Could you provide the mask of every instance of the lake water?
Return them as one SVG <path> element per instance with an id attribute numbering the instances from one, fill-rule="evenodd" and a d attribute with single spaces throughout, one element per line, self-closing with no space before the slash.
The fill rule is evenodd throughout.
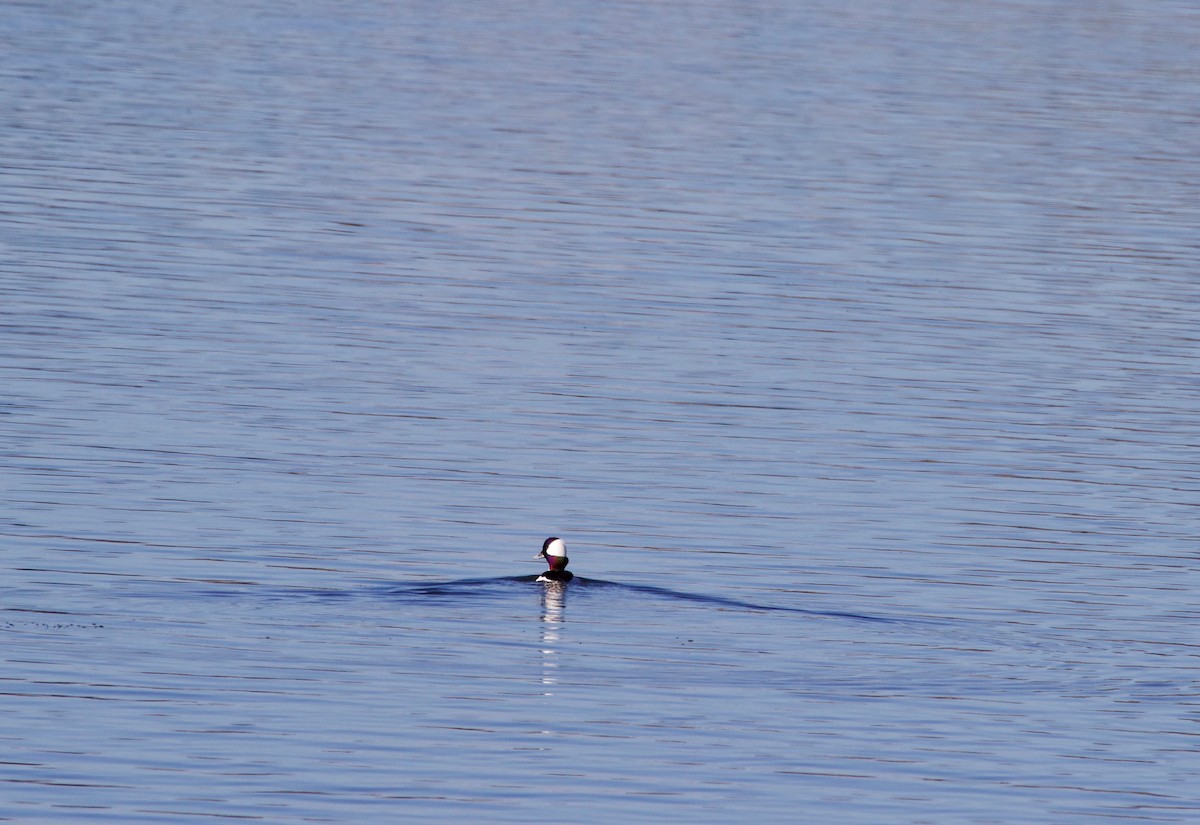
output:
<path id="1" fill-rule="evenodd" d="M 1191 823 L 1200 819 L 1200 546 L 1195 538 L 1200 485 L 1200 164 L 1196 152 L 1200 9 L 1188 2 L 691 2 L 62 2 L 0 5 L 0 559 L 0 820 L 17 822 L 526 823 Z M 531 582 L 547 535 L 565 537 L 578 579 L 562 590 Z"/>

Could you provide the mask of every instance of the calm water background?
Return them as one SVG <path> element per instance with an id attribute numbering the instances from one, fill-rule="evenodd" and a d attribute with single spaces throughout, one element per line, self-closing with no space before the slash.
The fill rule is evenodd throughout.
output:
<path id="1" fill-rule="evenodd" d="M 733 822 L 943 823 L 1194 822 L 1200 819 L 1200 649 L 1197 572 L 1200 161 L 1197 157 L 1200 9 L 1188 2 L 448 2 L 66 2 L 0 5 L 0 526 L 4 581 L 0 620 L 0 819 L 19 822 Z M 564 535 L 581 580 L 560 594 L 517 579 L 546 535 Z"/>

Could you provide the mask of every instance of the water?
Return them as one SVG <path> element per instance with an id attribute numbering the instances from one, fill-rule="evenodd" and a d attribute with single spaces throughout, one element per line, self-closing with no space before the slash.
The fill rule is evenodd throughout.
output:
<path id="1" fill-rule="evenodd" d="M 0 612 L 0 819 L 19 822 L 628 822 L 1050 823 L 1103 821 L 1194 822 L 1199 815 L 1200 645 L 1196 638 L 1197 351 L 1195 57 L 1200 17 L 1189 3 L 559 3 L 112 3 L 10 3 L 0 8 L 0 447 L 4 597 Z M 561 593 L 529 582 L 542 539 L 564 535 L 579 579 Z"/>

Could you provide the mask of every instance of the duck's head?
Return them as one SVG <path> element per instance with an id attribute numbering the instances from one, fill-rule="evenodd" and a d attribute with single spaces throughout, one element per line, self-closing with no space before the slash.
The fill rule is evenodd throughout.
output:
<path id="1" fill-rule="evenodd" d="M 545 540 L 541 551 L 536 558 L 545 558 L 550 570 L 564 570 L 569 562 L 566 553 L 565 544 L 561 538 L 555 537 L 550 537 Z"/>

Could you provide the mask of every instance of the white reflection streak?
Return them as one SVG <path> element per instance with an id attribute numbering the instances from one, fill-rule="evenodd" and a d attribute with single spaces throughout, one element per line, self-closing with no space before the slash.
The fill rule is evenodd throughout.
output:
<path id="1" fill-rule="evenodd" d="M 554 674 L 557 664 L 553 659 L 558 653 L 557 649 L 560 636 L 558 625 L 563 622 L 565 598 L 565 585 L 557 582 L 549 582 L 544 584 L 542 599 L 542 650 L 543 658 L 541 683 L 545 686 L 554 686 L 558 680 Z M 553 691 L 547 690 L 542 693 L 547 696 L 553 695 Z"/>

